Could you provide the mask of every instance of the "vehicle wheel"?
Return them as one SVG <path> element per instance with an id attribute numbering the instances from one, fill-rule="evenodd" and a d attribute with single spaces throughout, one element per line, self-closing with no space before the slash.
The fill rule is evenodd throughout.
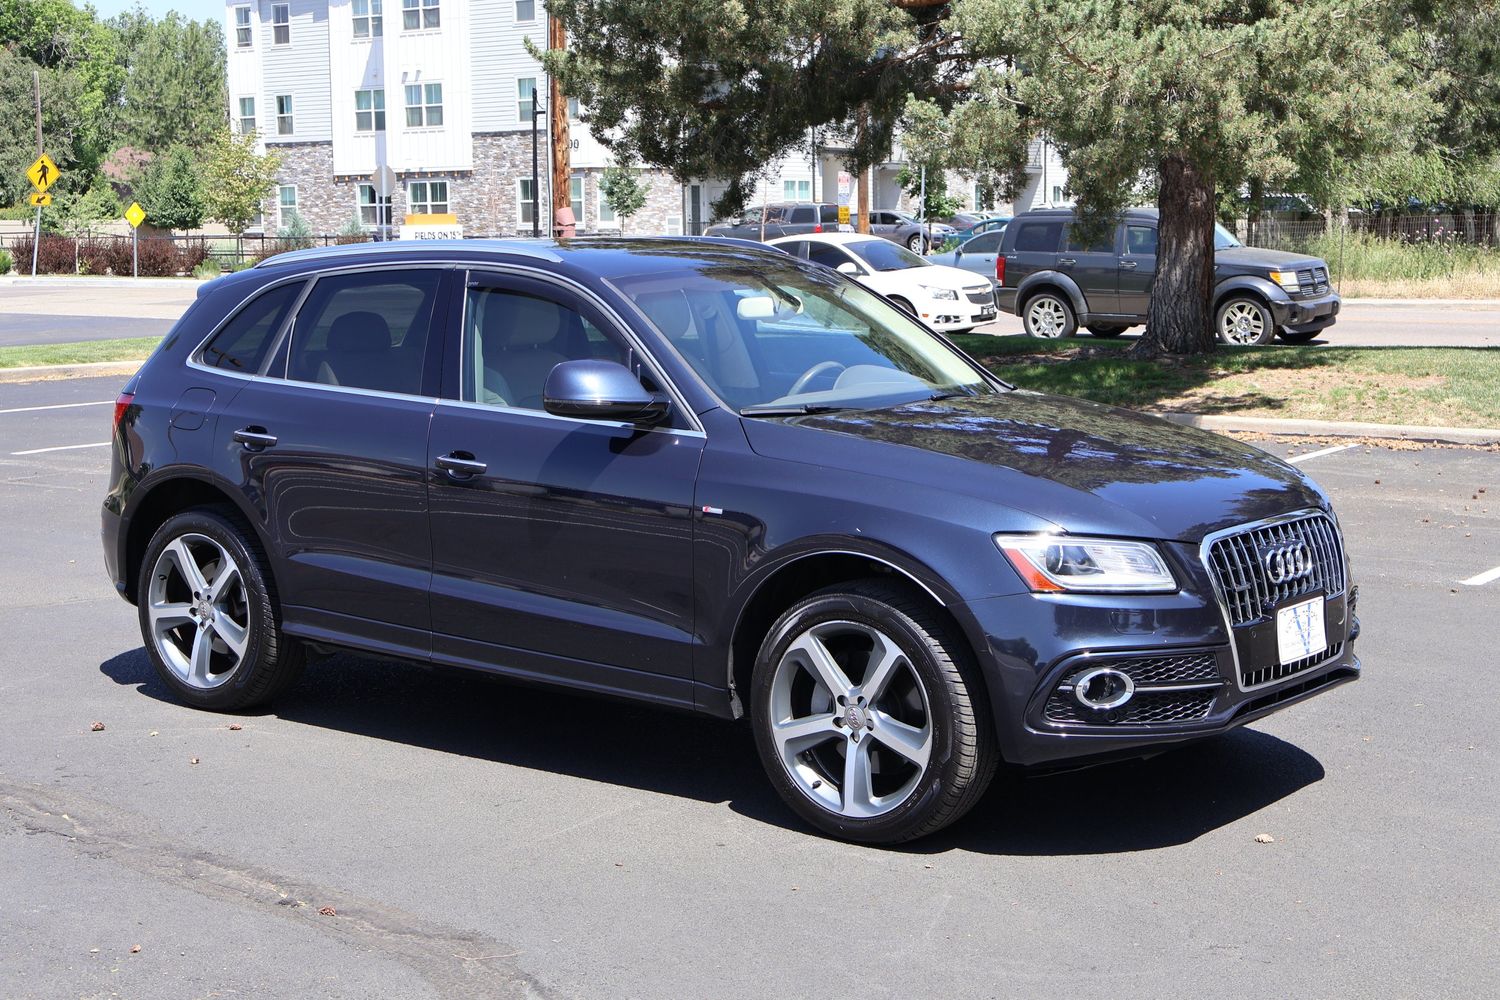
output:
<path id="1" fill-rule="evenodd" d="M 1223 302 L 1216 312 L 1215 327 L 1219 342 L 1236 346 L 1251 346 L 1268 344 L 1274 339 L 1276 332 L 1269 309 L 1257 298 L 1250 296 L 1234 296 Z"/>
<path id="2" fill-rule="evenodd" d="M 1074 336 L 1077 330 L 1076 316 L 1070 304 L 1061 296 L 1052 292 L 1042 292 L 1028 300 L 1023 311 L 1023 320 L 1026 331 L 1031 336 L 1044 339 L 1060 339 Z"/>
<path id="3" fill-rule="evenodd" d="M 803 819 L 833 836 L 872 843 L 896 843 L 932 833 L 960 817 L 978 800 L 994 774 L 999 759 L 986 699 L 968 649 L 944 622 L 903 590 L 881 581 L 836 585 L 805 598 L 780 617 L 764 641 L 753 669 L 752 724 L 762 763 L 779 794 Z"/>
<path id="4" fill-rule="evenodd" d="M 1324 332 L 1323 330 L 1296 332 L 1289 331 L 1284 328 L 1278 331 L 1277 335 L 1282 341 L 1292 344 L 1305 344 L 1310 342 Z"/>
<path id="5" fill-rule="evenodd" d="M 907 248 L 914 253 L 923 254 L 924 250 L 924 240 L 921 234 L 914 234 L 907 240 Z"/>
<path id="6" fill-rule="evenodd" d="M 247 708 L 271 700 L 294 681 L 305 658 L 301 645 L 281 632 L 274 587 L 264 553 L 250 528 L 233 511 L 206 508 L 183 512 L 167 520 L 152 537 L 144 555 L 138 589 L 139 620 L 148 653 L 158 674 L 180 699 L 193 707 L 223 711 Z"/>
<path id="7" fill-rule="evenodd" d="M 1086 327 L 1093 336 L 1103 338 L 1112 338 L 1120 335 L 1128 328 L 1122 325 L 1100 324 L 1090 324 Z"/>
<path id="8" fill-rule="evenodd" d="M 894 305 L 911 316 L 920 319 L 915 309 L 911 303 L 903 297 L 897 296 L 890 296 L 889 301 Z"/>

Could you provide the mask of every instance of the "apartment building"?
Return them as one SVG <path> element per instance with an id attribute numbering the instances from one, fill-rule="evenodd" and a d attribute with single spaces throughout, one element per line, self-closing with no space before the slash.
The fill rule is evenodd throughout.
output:
<path id="1" fill-rule="evenodd" d="M 365 228 L 400 224 L 411 216 L 454 219 L 467 235 L 529 235 L 533 219 L 533 110 L 537 115 L 537 203 L 544 234 L 550 224 L 548 113 L 570 115 L 570 199 L 581 231 L 617 231 L 620 224 L 604 202 L 598 183 L 610 156 L 579 119 L 576 101 L 563 110 L 546 108 L 547 78 L 526 48 L 526 38 L 546 45 L 545 0 L 225 0 L 229 114 L 236 129 L 257 134 L 261 148 L 276 151 L 283 164 L 277 192 L 264 207 L 263 228 L 272 233 L 296 212 L 316 233 L 336 233 L 356 218 Z M 710 181 L 680 184 L 665 173 L 652 171 L 646 208 L 628 221 L 630 231 L 668 234 L 701 231 L 724 184 Z M 840 151 L 833 146 L 786 158 L 759 181 L 763 199 L 839 199 Z M 909 201 L 893 180 L 901 165 L 896 161 L 871 171 L 873 207 L 904 207 Z M 1025 206 L 1052 202 L 1044 183 Z"/>

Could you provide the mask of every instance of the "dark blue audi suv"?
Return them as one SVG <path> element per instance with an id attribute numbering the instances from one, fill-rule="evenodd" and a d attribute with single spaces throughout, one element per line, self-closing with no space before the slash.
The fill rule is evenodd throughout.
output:
<path id="1" fill-rule="evenodd" d="M 852 840 L 895 843 L 943 828 L 978 800 L 998 765 L 1051 766 L 1149 753 L 1228 730 L 1358 677 L 1356 598 L 1339 524 L 1323 492 L 1294 468 L 1250 446 L 1120 409 L 1024 391 L 1003 382 L 899 309 L 837 272 L 738 240 L 402 241 L 290 253 L 207 284 L 115 406 L 111 484 L 102 509 L 105 563 L 118 591 L 137 607 L 147 652 L 165 683 L 189 706 L 230 712 L 269 701 L 292 683 L 309 654 L 347 648 L 750 721 L 767 775 L 790 807 L 818 829 Z"/>

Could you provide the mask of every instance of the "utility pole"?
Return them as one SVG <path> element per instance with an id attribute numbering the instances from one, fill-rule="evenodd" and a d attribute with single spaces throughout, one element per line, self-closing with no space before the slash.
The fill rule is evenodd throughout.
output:
<path id="1" fill-rule="evenodd" d="M 870 187 L 873 171 L 872 166 L 866 166 L 861 169 L 859 176 L 858 210 L 857 231 L 864 234 L 870 234 L 870 210 L 871 206 Z M 858 111 L 856 121 L 856 138 L 855 145 L 856 151 L 861 150 L 866 137 L 868 114 L 867 106 L 861 105 Z"/>
<path id="2" fill-rule="evenodd" d="M 35 116 L 37 155 L 39 159 L 43 154 L 41 99 L 39 79 L 39 71 L 34 70 L 33 75 L 35 102 Z M 41 229 L 42 206 L 38 205 L 36 210 L 33 246 L 32 273 L 33 278 L 37 275 L 38 263 L 38 257 Z"/>
<path id="3" fill-rule="evenodd" d="M 538 132 L 537 118 L 547 112 L 539 108 L 537 90 L 533 84 L 531 95 L 532 108 L 531 113 L 532 160 L 531 180 L 532 184 L 532 196 L 531 200 L 533 217 L 532 230 L 532 235 L 534 239 L 540 236 L 539 202 Z"/>
<path id="4" fill-rule="evenodd" d="M 569 103 L 557 79 L 549 74 L 549 106 L 554 110 L 549 119 L 549 134 L 551 142 L 551 210 L 552 224 L 555 230 L 559 210 L 571 206 L 571 152 Z M 561 51 L 568 47 L 564 23 L 548 14 L 548 50 Z M 574 215 L 581 216 L 583 208 L 580 204 Z M 581 217 L 574 222 L 582 222 Z"/>

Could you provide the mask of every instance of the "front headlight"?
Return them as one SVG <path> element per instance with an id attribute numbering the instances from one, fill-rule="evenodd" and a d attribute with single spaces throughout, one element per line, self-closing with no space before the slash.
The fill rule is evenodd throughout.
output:
<path id="1" fill-rule="evenodd" d="M 1296 271 L 1273 270 L 1269 274 L 1270 279 L 1288 292 L 1296 292 L 1300 290 L 1300 284 Z"/>
<path id="2" fill-rule="evenodd" d="M 1053 535 L 1001 535 L 994 535 L 995 543 L 1033 592 L 1175 592 L 1178 588 L 1175 579 L 1156 547 L 1150 543 L 1122 540 L 1078 538 Z"/>
<path id="3" fill-rule="evenodd" d="M 923 290 L 932 298 L 936 300 L 951 300 L 956 301 L 958 297 L 957 292 L 951 289 L 922 285 Z"/>

